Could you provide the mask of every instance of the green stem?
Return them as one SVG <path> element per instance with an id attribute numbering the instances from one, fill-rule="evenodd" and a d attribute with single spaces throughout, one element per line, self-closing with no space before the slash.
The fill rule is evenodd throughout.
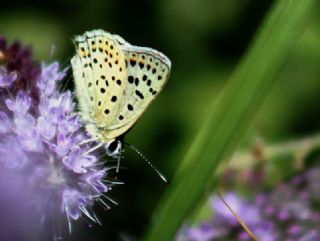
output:
<path id="1" fill-rule="evenodd" d="M 231 164 L 230 162 L 229 168 L 237 170 L 249 169 L 256 164 L 258 159 L 263 160 L 272 160 L 278 157 L 289 155 L 293 156 L 295 161 L 299 163 L 303 162 L 306 156 L 316 149 L 320 148 L 320 134 L 307 137 L 297 140 L 287 141 L 287 142 L 269 145 L 264 145 L 266 144 L 260 142 L 255 145 L 251 151 L 236 152 L 231 159 Z"/>
<path id="2" fill-rule="evenodd" d="M 274 76 L 280 68 L 292 45 L 297 39 L 306 15 L 311 8 L 311 3 L 315 0 L 278 0 L 274 5 L 267 17 L 254 42 L 231 76 L 225 89 L 214 106 L 208 106 L 208 118 L 192 144 L 166 193 L 161 200 L 143 240 L 154 241 L 170 241 L 174 239 L 175 234 L 184 220 L 188 217 L 197 204 L 203 197 L 207 190 L 213 188 L 217 182 L 217 175 L 213 175 L 222 161 L 229 158 L 244 134 L 261 104 L 275 80 Z"/>

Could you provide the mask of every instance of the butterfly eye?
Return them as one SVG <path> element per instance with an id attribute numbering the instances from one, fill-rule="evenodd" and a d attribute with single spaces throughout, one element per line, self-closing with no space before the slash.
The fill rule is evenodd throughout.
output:
<path id="1" fill-rule="evenodd" d="M 114 140 L 112 141 L 107 143 L 105 146 L 106 151 L 108 155 L 112 157 L 113 156 L 115 156 L 119 154 L 122 147 L 122 144 L 120 140 Z"/>

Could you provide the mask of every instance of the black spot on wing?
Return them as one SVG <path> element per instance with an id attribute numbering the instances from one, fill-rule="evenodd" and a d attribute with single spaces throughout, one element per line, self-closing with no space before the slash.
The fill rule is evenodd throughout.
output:
<path id="1" fill-rule="evenodd" d="M 143 62 L 139 62 L 139 66 L 141 70 L 142 68 L 143 70 L 144 64 Z"/>
<path id="2" fill-rule="evenodd" d="M 130 64 L 133 68 L 136 64 L 136 60 L 131 59 L 130 62 Z"/>
<path id="3" fill-rule="evenodd" d="M 145 81 L 147 80 L 147 75 L 143 75 L 142 80 Z"/>
<path id="4" fill-rule="evenodd" d="M 117 96 L 112 96 L 111 100 L 112 102 L 116 102 L 117 100 Z"/>
<path id="5" fill-rule="evenodd" d="M 140 99 L 144 99 L 144 97 L 142 93 L 138 90 L 136 90 L 135 93 Z"/>
<path id="6" fill-rule="evenodd" d="M 138 86 L 139 84 L 139 78 L 136 77 L 135 80 L 135 85 Z"/>
<path id="7" fill-rule="evenodd" d="M 127 107 L 129 111 L 133 111 L 133 106 L 130 104 L 128 104 Z"/>
<path id="8" fill-rule="evenodd" d="M 134 81 L 134 77 L 130 75 L 129 77 L 128 75 L 128 81 L 131 85 Z"/>

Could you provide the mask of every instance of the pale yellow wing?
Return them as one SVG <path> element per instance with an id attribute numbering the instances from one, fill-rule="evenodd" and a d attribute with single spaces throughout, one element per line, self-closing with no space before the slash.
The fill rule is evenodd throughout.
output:
<path id="1" fill-rule="evenodd" d="M 104 143 L 111 140 L 115 137 L 106 129 L 119 119 L 119 113 L 122 107 L 121 103 L 125 94 L 127 84 L 126 80 L 127 76 L 125 64 L 125 55 L 120 46 L 117 40 L 114 39 L 112 35 L 102 30 L 93 30 L 75 38 L 76 50 L 76 54 L 71 60 L 76 88 L 76 94 L 79 101 L 80 110 L 86 125 L 86 128 L 90 135 L 97 138 Z"/>
<path id="2" fill-rule="evenodd" d="M 126 68 L 127 78 L 126 76 L 127 86 L 121 107 L 118 115 L 118 119 L 114 119 L 110 126 L 106 128 L 115 137 L 121 135 L 131 128 L 150 104 L 162 90 L 166 83 L 170 74 L 171 64 L 170 60 L 163 54 L 156 50 L 149 48 L 133 46 L 125 42 L 121 37 L 117 36 L 117 38 L 125 55 Z"/>

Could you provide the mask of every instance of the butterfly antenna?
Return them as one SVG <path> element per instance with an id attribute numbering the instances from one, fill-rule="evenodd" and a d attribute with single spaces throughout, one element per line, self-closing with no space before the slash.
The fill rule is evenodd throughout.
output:
<path id="1" fill-rule="evenodd" d="M 237 214 L 227 203 L 219 193 L 217 193 L 217 195 L 221 200 L 224 204 L 229 210 L 239 223 L 243 228 L 249 235 L 252 239 L 254 241 L 258 241 L 258 240 L 253 233 L 249 228 L 242 220 Z"/>
<path id="2" fill-rule="evenodd" d="M 170 183 L 166 177 L 149 161 L 137 148 L 130 144 L 125 142 L 126 146 L 127 145 L 133 150 L 148 164 L 158 175 L 166 184 L 169 184 Z"/>

